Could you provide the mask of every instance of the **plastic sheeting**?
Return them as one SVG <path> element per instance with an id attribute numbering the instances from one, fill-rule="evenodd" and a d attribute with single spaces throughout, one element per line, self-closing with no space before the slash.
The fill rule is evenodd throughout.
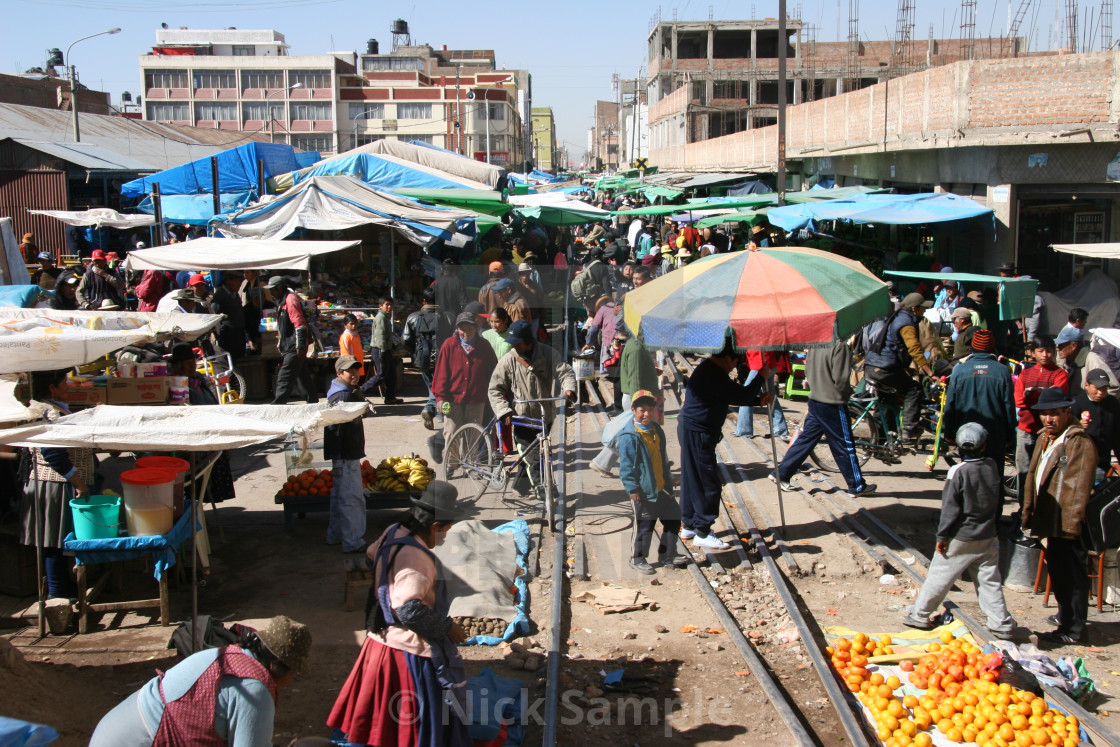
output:
<path id="1" fill-rule="evenodd" d="M 183 341 L 193 340 L 217 326 L 222 315 L 167 313 L 80 311 L 64 311 L 0 307 L 0 374 L 62 369 L 84 364 L 129 345 L 140 345 L 174 338 Z"/>
<path id="2" fill-rule="evenodd" d="M 993 210 L 971 199 L 947 193 L 926 193 L 907 195 L 883 194 L 862 194 L 848 198 L 771 208 L 767 216 L 770 223 L 788 231 L 809 227 L 816 220 L 839 220 L 861 223 L 916 225 L 964 219 L 991 214 Z"/>
<path id="3" fill-rule="evenodd" d="M 1086 274 L 1083 278 L 1056 292 L 1039 292 L 1045 306 L 1045 330 L 1052 335 L 1056 335 L 1067 324 L 1069 311 L 1076 306 L 1090 312 L 1086 328 L 1110 328 L 1118 326 L 1118 315 L 1120 315 L 1120 299 L 1116 282 L 1100 271 L 1094 269 Z"/>
<path id="4" fill-rule="evenodd" d="M 19 248 L 19 242 L 14 231 L 11 218 L 5 217 L 0 217 L 0 259 L 0 285 L 18 285 L 30 283 L 30 276 Z"/>
<path id="5" fill-rule="evenodd" d="M 1058 252 L 1093 258 L 1104 259 L 1120 259 L 1120 243 L 1092 243 L 1090 244 L 1058 244 L 1052 245 L 1053 249 Z"/>
<path id="6" fill-rule="evenodd" d="M 419 188 L 432 189 L 465 188 L 488 189 L 488 185 L 458 177 L 435 169 L 382 154 L 361 153 L 323 161 L 309 168 L 274 179 L 272 183 L 279 189 L 285 189 L 289 184 L 293 186 L 318 176 L 349 176 L 378 189 L 391 190 L 402 188 Z"/>
<path id="7" fill-rule="evenodd" d="M 178 548 L 192 537 L 191 520 L 193 513 L 192 501 L 185 500 L 183 513 L 167 533 L 159 535 L 129 536 L 87 540 L 78 540 L 71 531 L 63 541 L 63 549 L 74 554 L 76 565 L 88 565 L 149 557 L 153 560 L 153 577 L 158 581 L 169 568 L 175 565 Z"/>
<path id="8" fill-rule="evenodd" d="M 522 635 L 528 634 L 530 621 L 528 613 L 529 596 L 528 583 L 529 576 L 528 557 L 530 546 L 530 532 L 527 522 L 519 519 L 501 525 L 493 529 L 495 533 L 512 535 L 516 548 L 515 560 L 520 572 L 512 582 L 515 588 L 514 599 L 513 620 L 509 622 L 502 637 L 478 635 L 470 638 L 461 645 L 495 645 Z"/>
<path id="9" fill-rule="evenodd" d="M 349 421 L 361 416 L 369 408 L 363 403 L 347 403 L 332 407 L 324 403 L 311 405 L 135 406 L 102 405 L 48 422 L 0 431 L 0 443 L 29 447 L 92 448 L 102 451 L 214 451 L 241 447 L 287 437 L 294 434 L 316 432 L 328 425 Z"/>
<path id="10" fill-rule="evenodd" d="M 223 235 L 234 238 L 280 239 L 301 229 L 333 231 L 369 224 L 393 227 L 413 243 L 426 247 L 438 239 L 450 239 L 458 230 L 458 221 L 473 221 L 474 214 L 466 211 L 424 206 L 401 196 L 377 190 L 350 177 L 340 176 L 315 176 L 267 203 L 235 214 L 216 218 L 213 224 Z"/>
<path id="11" fill-rule="evenodd" d="M 887 270 L 883 274 L 898 277 L 928 280 L 935 282 L 949 280 L 966 284 L 997 285 L 1001 319 L 1006 320 L 1019 319 L 1033 315 L 1034 300 L 1038 286 L 1038 281 L 1031 278 L 1010 278 L 968 273 L 905 272 Z"/>
<path id="12" fill-rule="evenodd" d="M 351 157 L 360 154 L 389 155 L 403 162 L 408 162 L 441 172 L 456 181 L 468 180 L 483 189 L 501 189 L 506 171 L 500 167 L 485 163 L 436 147 L 423 144 L 384 139 L 353 149 L 341 154 L 319 162 L 323 163 Z M 288 175 L 282 175 L 275 180 L 279 188 L 286 188 L 294 184 L 294 180 L 290 180 Z"/>
<path id="13" fill-rule="evenodd" d="M 0 307 L 32 308 L 45 293 L 39 285 L 10 285 L 0 288 Z"/>
<path id="14" fill-rule="evenodd" d="M 170 195 L 161 197 L 161 208 L 165 222 L 182 223 L 193 225 L 206 225 L 214 216 L 213 197 L 210 193 L 199 195 Z M 227 193 L 223 193 L 219 196 L 221 213 L 228 213 L 242 209 L 251 203 L 256 190 Z M 137 209 L 147 213 L 154 213 L 154 204 L 150 195 L 137 205 Z"/>
<path id="15" fill-rule="evenodd" d="M 252 142 L 217 154 L 219 193 L 256 192 L 258 180 L 258 160 L 263 160 L 265 179 L 280 174 L 286 174 L 301 168 L 291 145 Z M 121 195 L 125 197 L 138 197 L 152 193 L 152 184 L 159 183 L 161 195 L 185 195 L 212 194 L 213 184 L 210 158 L 207 157 L 152 175 L 133 180 L 121 186 Z"/>
<path id="16" fill-rule="evenodd" d="M 0 744 L 4 747 L 43 747 L 52 743 L 57 740 L 59 736 L 57 730 L 50 726 L 36 724 L 8 717 L 0 716 Z"/>
<path id="17" fill-rule="evenodd" d="M 312 257 L 341 250 L 358 245 L 361 241 L 311 241 L 217 238 L 203 237 L 171 245 L 131 251 L 125 261 L 125 267 L 131 270 L 168 270 L 172 271 L 204 269 L 223 270 L 278 269 L 308 271 Z"/>
<path id="18" fill-rule="evenodd" d="M 107 228 L 128 229 L 153 225 L 155 221 L 153 216 L 147 215 L 121 214 L 114 210 L 106 208 L 94 208 L 83 211 L 28 210 L 29 213 L 51 217 L 71 226 L 93 226 L 99 228 Z"/>

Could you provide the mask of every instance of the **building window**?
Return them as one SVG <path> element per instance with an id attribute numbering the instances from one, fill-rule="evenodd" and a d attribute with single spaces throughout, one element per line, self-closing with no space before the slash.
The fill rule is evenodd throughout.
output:
<path id="1" fill-rule="evenodd" d="M 397 57 L 367 57 L 362 60 L 363 71 L 369 72 L 380 71 L 421 71 L 425 68 L 423 62 L 420 58 Z"/>
<path id="2" fill-rule="evenodd" d="M 232 70 L 196 70 L 194 73 L 194 88 L 198 89 L 202 88 L 219 89 L 236 89 L 237 85 L 236 80 L 236 71 Z"/>
<path id="3" fill-rule="evenodd" d="M 333 138 L 331 135 L 293 135 L 291 141 L 291 145 L 296 148 L 306 151 L 334 151 Z"/>
<path id="4" fill-rule="evenodd" d="M 330 70 L 290 70 L 288 76 L 289 85 L 294 85 L 298 83 L 302 88 L 313 89 L 328 89 L 332 87 L 332 78 Z"/>
<path id="5" fill-rule="evenodd" d="M 285 88 L 284 79 L 284 74 L 282 70 L 243 70 L 241 73 L 242 89 L 281 89 Z"/>
<path id="6" fill-rule="evenodd" d="M 435 145 L 435 135 L 410 135 L 406 137 L 408 141 L 422 143 L 430 145 Z"/>
<path id="7" fill-rule="evenodd" d="M 255 45 L 232 45 L 232 56 L 255 56 Z"/>
<path id="8" fill-rule="evenodd" d="M 378 141 L 386 138 L 381 135 L 353 134 L 350 136 L 351 146 L 352 149 Z"/>
<path id="9" fill-rule="evenodd" d="M 150 89 L 155 88 L 187 88 L 189 78 L 186 70 L 149 69 L 145 74 L 146 88 Z"/>
<path id="10" fill-rule="evenodd" d="M 367 103 L 359 104 L 351 103 L 349 106 L 349 119 L 353 120 L 362 119 L 384 119 L 384 104 L 380 103 Z"/>
<path id="11" fill-rule="evenodd" d="M 484 120 L 489 119 L 492 121 L 505 121 L 505 103 L 489 103 L 479 108 L 479 118 Z"/>
<path id="12" fill-rule="evenodd" d="M 190 121 L 189 104 L 185 103 L 155 103 L 147 102 L 147 119 L 155 121 Z"/>
<path id="13" fill-rule="evenodd" d="M 284 108 L 284 104 L 275 102 L 260 102 L 244 102 L 242 105 L 242 121 L 254 120 L 267 121 L 270 119 L 269 112 L 271 108 L 271 118 L 280 121 L 285 121 Z"/>
<path id="14" fill-rule="evenodd" d="M 196 102 L 195 106 L 196 120 L 203 120 L 232 121 L 237 121 L 237 106 L 235 102 Z"/>
<path id="15" fill-rule="evenodd" d="M 332 109 L 331 103 L 308 102 L 293 102 L 290 106 L 292 120 L 333 120 Z"/>
<path id="16" fill-rule="evenodd" d="M 432 104 L 428 103 L 401 103 L 397 105 L 397 115 L 398 119 L 428 119 L 432 118 Z"/>

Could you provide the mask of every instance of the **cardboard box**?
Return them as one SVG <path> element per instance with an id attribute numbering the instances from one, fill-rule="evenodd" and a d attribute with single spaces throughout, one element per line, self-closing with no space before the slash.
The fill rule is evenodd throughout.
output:
<path id="1" fill-rule="evenodd" d="M 149 377 L 147 378 L 123 378 L 111 379 L 106 382 L 107 398 L 107 405 L 150 404 L 158 405 L 167 403 L 169 395 L 169 385 L 167 377 Z"/>
<path id="2" fill-rule="evenodd" d="M 69 405 L 76 407 L 90 407 L 107 403 L 107 391 L 105 387 L 97 386 L 71 386 L 68 388 L 66 400 Z"/>

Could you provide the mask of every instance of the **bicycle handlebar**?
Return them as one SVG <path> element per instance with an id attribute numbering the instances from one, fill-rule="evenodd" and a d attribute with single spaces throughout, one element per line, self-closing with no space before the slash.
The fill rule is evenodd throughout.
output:
<path id="1" fill-rule="evenodd" d="M 513 404 L 518 404 L 539 403 L 565 400 L 568 398 L 564 396 L 555 397 L 534 399 L 517 399 L 513 400 Z"/>

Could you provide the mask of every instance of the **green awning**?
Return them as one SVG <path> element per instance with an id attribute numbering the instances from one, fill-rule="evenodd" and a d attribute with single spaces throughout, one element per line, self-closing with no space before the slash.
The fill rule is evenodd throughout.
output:
<path id="1" fill-rule="evenodd" d="M 601 221 L 609 217 L 610 213 L 598 209 L 590 210 L 559 205 L 544 204 L 540 205 L 513 208 L 513 216 L 525 220 L 534 220 L 544 225 L 557 226 L 577 225 Z"/>
<path id="2" fill-rule="evenodd" d="M 961 283 L 977 283 L 998 286 L 998 295 L 1001 320 L 1021 319 L 1032 315 L 1034 311 L 1034 300 L 1038 286 L 1038 280 L 1026 278 L 1015 278 L 967 273 L 905 272 L 898 271 L 884 271 L 885 275 L 915 279 L 939 281 L 952 280 Z"/>
<path id="3" fill-rule="evenodd" d="M 752 211 L 748 210 L 738 212 L 707 217 L 695 222 L 694 225 L 697 228 L 712 227 L 727 223 L 745 223 L 751 226 L 755 225 L 765 219 L 765 214 L 760 211 Z"/>
<path id="4" fill-rule="evenodd" d="M 683 191 L 661 186 L 649 186 L 645 187 L 639 187 L 636 191 L 642 193 L 647 199 L 652 200 L 660 198 L 667 200 L 676 200 L 684 194 Z"/>
<path id="5" fill-rule="evenodd" d="M 434 204 L 459 208 L 494 216 L 503 216 L 511 210 L 512 206 L 503 201 L 502 194 L 496 191 L 468 189 L 442 189 L 402 188 L 393 191 L 401 195 L 417 199 Z"/>

